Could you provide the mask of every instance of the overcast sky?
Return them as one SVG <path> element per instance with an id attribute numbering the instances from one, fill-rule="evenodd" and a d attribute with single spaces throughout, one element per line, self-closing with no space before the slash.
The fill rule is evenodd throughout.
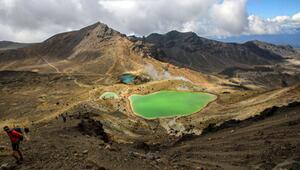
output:
<path id="1" fill-rule="evenodd" d="M 7 40 L 23 42 L 39 42 L 57 33 L 78 29 L 96 22 L 100 21 L 121 32 L 126 34 L 147 35 L 153 32 L 164 33 L 171 30 L 188 31 L 192 31 L 201 36 L 216 36 L 221 37 L 243 35 L 293 33 L 298 28 L 300 28 L 300 0 L 284 0 L 284 4 L 282 4 L 283 0 L 248 0 L 212 0 L 0 0 L 0 40 Z"/>

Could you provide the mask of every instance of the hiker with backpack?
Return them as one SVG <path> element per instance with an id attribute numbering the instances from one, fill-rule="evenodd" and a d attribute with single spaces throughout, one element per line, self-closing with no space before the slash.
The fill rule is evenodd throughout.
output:
<path id="1" fill-rule="evenodd" d="M 19 148 L 20 143 L 23 139 L 23 135 L 21 130 L 20 128 L 16 128 L 11 130 L 10 129 L 8 126 L 6 126 L 3 128 L 5 132 L 6 132 L 9 137 L 11 141 L 13 151 L 12 156 L 16 159 L 16 163 L 19 164 L 23 161 L 23 157 L 21 152 Z"/>

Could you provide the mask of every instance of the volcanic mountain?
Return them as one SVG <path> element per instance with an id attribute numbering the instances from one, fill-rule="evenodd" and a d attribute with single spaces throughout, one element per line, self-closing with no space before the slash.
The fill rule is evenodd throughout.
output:
<path id="1" fill-rule="evenodd" d="M 0 68 L 3 70 L 19 70 L 41 72 L 51 72 L 74 73 L 104 74 L 108 75 L 112 73 L 117 74 L 140 69 L 143 64 L 144 64 L 141 56 L 146 55 L 135 50 L 135 44 L 128 40 L 126 36 L 110 28 L 106 25 L 99 22 L 79 30 L 58 34 L 44 41 L 44 42 L 31 45 L 24 48 L 6 50 L 0 52 Z"/>
<path id="2" fill-rule="evenodd" d="M 143 69 L 145 64 L 157 65 L 158 69 L 162 70 L 164 66 L 159 62 L 150 58 L 152 58 L 181 67 L 189 68 L 193 70 L 205 73 L 226 75 L 233 78 L 239 77 L 244 80 L 239 83 L 252 84 L 258 79 L 261 80 L 255 85 L 270 87 L 270 85 L 275 83 L 277 88 L 283 84 L 293 84 L 300 79 L 298 72 L 295 73 L 294 67 L 286 67 L 286 63 L 287 59 L 293 59 L 300 56 L 291 46 L 279 46 L 257 41 L 248 42 L 243 44 L 227 43 L 211 40 L 197 36 L 195 33 L 191 32 L 182 33 L 177 31 L 172 31 L 162 35 L 155 33 L 151 34 L 145 38 L 128 37 L 99 22 L 79 30 L 58 34 L 48 39 L 41 43 L 27 45 L 23 48 L 4 50 L 0 51 L 0 70 L 20 70 L 40 72 L 84 73 L 88 74 L 117 75 L 127 72 L 132 72 Z M 266 80 L 266 77 L 273 77 L 272 80 Z M 263 71 L 264 76 L 256 74 Z M 278 72 L 283 73 L 285 70 L 285 74 L 278 74 Z"/>

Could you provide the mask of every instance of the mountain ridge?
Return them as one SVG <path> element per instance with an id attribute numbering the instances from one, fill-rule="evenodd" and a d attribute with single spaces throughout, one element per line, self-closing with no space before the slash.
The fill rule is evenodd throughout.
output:
<path id="1" fill-rule="evenodd" d="M 225 43 L 200 37 L 195 32 L 181 32 L 174 30 L 164 34 L 154 33 L 144 37 L 127 36 L 111 28 L 107 25 L 100 22 L 91 25 L 78 30 L 57 34 L 40 43 L 34 44 L 20 49 L 2 50 L 0 53 L 0 66 L 1 70 L 20 70 L 25 71 L 75 73 L 106 74 L 116 76 L 125 72 L 140 72 L 147 64 L 154 65 L 157 70 L 164 70 L 166 63 L 200 72 L 207 74 L 222 75 L 225 73 L 232 77 L 240 76 L 236 73 L 243 70 L 242 79 L 249 79 L 250 76 L 252 81 L 258 79 L 257 74 L 262 70 L 269 70 L 260 67 L 271 67 L 284 64 L 287 59 L 293 59 L 298 53 L 292 47 L 286 46 L 279 46 L 257 41 L 248 42 L 243 44 L 231 43 Z M 271 69 L 268 73 L 277 78 L 268 83 L 267 75 L 260 77 L 259 85 L 268 84 L 273 84 L 276 80 L 278 85 L 281 85 L 282 77 L 287 77 L 292 80 L 283 80 L 292 84 L 298 79 L 298 73 L 294 73 L 294 68 L 289 69 L 285 65 Z M 283 71 L 289 71 L 288 76 L 281 76 Z M 295 74 L 297 78 L 293 79 L 294 75 L 289 76 L 290 73 Z M 248 75 L 250 69 L 254 74 Z"/>
<path id="2" fill-rule="evenodd" d="M 207 71 L 209 72 L 214 71 L 218 72 L 225 68 L 223 67 L 227 65 L 230 67 L 232 66 L 249 65 L 254 65 L 274 64 L 281 61 L 285 57 L 273 52 L 266 49 L 261 48 L 257 45 L 249 42 L 243 44 L 233 43 L 224 43 L 219 41 L 211 40 L 206 38 L 200 37 L 195 33 L 191 32 L 186 32 L 182 33 L 177 31 L 171 31 L 164 34 L 153 33 L 145 37 L 145 42 L 152 43 L 165 52 L 168 60 L 172 61 L 175 63 L 179 62 L 184 64 L 184 66 L 191 66 L 189 67 L 195 69 L 198 71 Z M 162 60 L 166 58 L 164 57 L 157 56 L 157 59 Z M 176 55 L 185 55 L 186 61 L 181 57 Z M 200 66 L 194 65 L 192 64 L 197 62 Z M 293 54 L 297 53 L 293 49 Z M 247 58 L 243 57 L 247 54 Z M 228 56 L 231 55 L 232 57 Z"/>

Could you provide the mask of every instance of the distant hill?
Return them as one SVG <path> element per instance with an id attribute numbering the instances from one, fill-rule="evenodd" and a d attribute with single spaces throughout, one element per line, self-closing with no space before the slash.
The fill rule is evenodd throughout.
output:
<path id="1" fill-rule="evenodd" d="M 33 44 L 30 43 L 22 43 L 7 41 L 0 41 L 0 50 L 15 49 L 27 47 L 28 46 Z"/>
<path id="2" fill-rule="evenodd" d="M 292 46 L 296 48 L 300 48 L 300 29 L 297 29 L 296 32 L 292 33 L 279 34 L 269 35 L 244 35 L 232 37 L 224 38 L 218 38 L 210 37 L 212 38 L 220 41 L 227 42 L 232 42 L 243 43 L 249 41 L 257 40 L 266 42 L 278 45 L 288 45 Z"/>
<path id="3" fill-rule="evenodd" d="M 254 65 L 270 65 L 281 62 L 286 56 L 297 55 L 295 50 L 289 46 L 277 46 L 272 44 L 256 41 L 248 42 L 243 44 L 231 43 L 225 43 L 200 37 L 195 34 L 196 33 L 190 32 L 184 33 L 176 31 L 172 31 L 165 34 L 160 34 L 154 33 L 143 39 L 148 43 L 154 44 L 156 48 L 160 49 L 164 54 L 155 56 L 158 60 L 170 62 L 177 65 L 188 67 L 195 70 L 205 72 L 219 72 L 230 67 L 250 67 Z"/>

